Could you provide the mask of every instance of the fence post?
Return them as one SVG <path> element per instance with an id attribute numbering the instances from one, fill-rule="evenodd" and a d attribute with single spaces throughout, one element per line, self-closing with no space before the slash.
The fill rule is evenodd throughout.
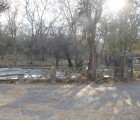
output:
<path id="1" fill-rule="evenodd" d="M 132 60 L 131 67 L 131 78 L 133 78 L 133 62 Z"/>
<path id="2" fill-rule="evenodd" d="M 24 74 L 19 74 L 18 77 L 19 82 L 20 81 L 24 79 Z"/>
<path id="3" fill-rule="evenodd" d="M 51 81 L 52 83 L 56 83 L 56 67 L 52 66 L 50 69 L 50 75 Z"/>

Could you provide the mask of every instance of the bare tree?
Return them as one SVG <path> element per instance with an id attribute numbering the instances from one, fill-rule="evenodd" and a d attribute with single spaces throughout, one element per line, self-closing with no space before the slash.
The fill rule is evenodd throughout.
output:
<path id="1" fill-rule="evenodd" d="M 52 20 L 48 20 L 45 18 L 49 16 L 46 14 L 50 12 L 49 10 L 48 12 L 49 4 L 50 6 L 49 0 L 45 1 L 47 0 L 36 1 L 32 1 L 32 4 L 29 0 L 25 0 L 26 4 L 25 5 L 26 14 L 28 22 L 29 22 L 30 30 L 31 42 L 32 40 L 30 48 L 30 63 L 32 63 L 33 56 L 33 52 L 38 53 L 40 60 L 44 61 L 44 56 L 45 52 L 44 54 L 45 41 L 49 35 L 50 30 L 53 24 L 55 23 L 59 16 L 59 12 L 58 14 L 55 14 L 54 18 Z"/>
<path id="2" fill-rule="evenodd" d="M 0 0 L 0 12 L 1 12 L 9 8 L 9 4 L 8 4 L 7 0 Z"/>
<path id="3" fill-rule="evenodd" d="M 23 20 L 19 21 L 18 17 L 19 13 L 18 15 L 19 11 L 19 4 L 16 5 L 14 5 L 14 7 L 10 9 L 9 9 L 5 12 L 7 20 L 7 26 L 9 34 L 12 39 L 13 45 L 13 51 L 14 59 L 14 63 L 16 63 L 16 61 L 17 57 L 16 59 L 17 53 L 17 38 L 18 30 L 22 22 L 21 21 Z"/>
<path id="4" fill-rule="evenodd" d="M 119 12 L 117 15 L 109 17 L 110 16 L 106 17 L 102 24 L 102 30 L 103 38 L 105 43 L 104 52 L 105 54 L 104 59 L 106 60 L 107 66 L 113 61 L 114 61 L 115 58 L 119 60 L 115 60 L 115 67 L 113 68 L 117 68 L 114 71 L 115 76 L 123 78 L 124 70 L 124 69 L 126 65 L 126 55 L 128 50 L 131 54 L 133 45 L 137 43 L 138 39 L 138 33 L 139 19 L 137 11 L 139 11 L 137 5 L 139 4 L 134 1 L 126 1 L 124 9 L 120 11 Z M 123 53 L 123 57 L 121 56 Z"/>
<path id="5" fill-rule="evenodd" d="M 77 34 L 76 36 L 77 28 L 77 23 L 76 25 L 77 21 L 76 8 L 77 2 L 72 1 L 68 0 L 59 0 L 60 4 L 61 8 L 60 6 L 62 13 L 62 15 L 66 22 L 67 26 L 67 31 L 69 36 L 69 40 L 73 41 L 75 43 L 73 43 L 75 47 L 75 66 L 77 66 L 78 53 L 77 50 Z M 73 66 L 70 58 L 69 51 L 69 50 L 65 48 L 64 50 L 65 50 L 66 53 L 67 51 L 66 55 L 68 58 L 68 62 L 70 67 L 71 67 Z"/>
<path id="6" fill-rule="evenodd" d="M 86 22 L 87 24 L 85 25 L 88 32 L 89 40 L 89 48 L 90 46 L 89 55 L 89 59 L 88 72 L 89 76 L 92 80 L 96 80 L 96 76 L 97 64 L 97 54 L 96 37 L 97 23 L 99 22 L 102 14 L 103 0 L 97 0 L 99 1 L 95 0 L 92 1 L 88 0 L 80 0 L 79 5 L 80 3 L 79 12 L 79 17 L 83 18 Z"/>
<path id="7" fill-rule="evenodd" d="M 4 32 L 1 28 L 1 23 L 0 26 L 0 39 L 1 45 L 0 43 L 1 47 L 2 59 L 4 58 L 4 46 L 3 48 L 4 44 L 3 40 L 4 38 Z M 5 0 L 0 0 L 0 13 L 4 11 L 9 8 L 9 3 Z"/>

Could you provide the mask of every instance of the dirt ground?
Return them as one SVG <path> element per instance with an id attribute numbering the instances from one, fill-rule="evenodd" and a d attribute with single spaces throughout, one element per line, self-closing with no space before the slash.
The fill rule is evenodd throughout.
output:
<path id="1" fill-rule="evenodd" d="M 93 84 L 87 85 L 77 85 L 43 84 L 0 84 L 0 120 L 140 120 L 140 81 L 133 81 L 135 82 L 125 83 L 111 84 L 97 85 Z"/>

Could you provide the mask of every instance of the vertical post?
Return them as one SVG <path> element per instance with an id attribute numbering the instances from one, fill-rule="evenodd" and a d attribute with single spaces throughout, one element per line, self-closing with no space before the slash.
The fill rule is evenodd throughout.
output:
<path id="1" fill-rule="evenodd" d="M 55 82 L 56 78 L 56 67 L 52 66 L 50 69 L 50 76 L 52 83 L 55 83 L 56 81 Z"/>
<path id="2" fill-rule="evenodd" d="M 132 59 L 131 68 L 131 78 L 133 78 L 133 61 Z"/>
<path id="3" fill-rule="evenodd" d="M 19 82 L 20 81 L 24 80 L 24 74 L 19 74 L 18 77 Z"/>

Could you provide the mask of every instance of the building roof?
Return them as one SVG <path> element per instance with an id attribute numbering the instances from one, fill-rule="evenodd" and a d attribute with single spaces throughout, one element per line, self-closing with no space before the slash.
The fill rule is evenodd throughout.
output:
<path id="1" fill-rule="evenodd" d="M 134 57 L 140 58 L 140 54 L 134 54 Z"/>
<path id="2" fill-rule="evenodd" d="M 119 56 L 122 57 L 125 55 L 127 60 L 133 60 L 134 59 L 133 56 L 134 58 L 133 54 L 132 54 L 127 51 L 126 52 L 122 52 L 118 53 L 115 55 L 116 57 L 115 56 L 116 60 Z"/>

